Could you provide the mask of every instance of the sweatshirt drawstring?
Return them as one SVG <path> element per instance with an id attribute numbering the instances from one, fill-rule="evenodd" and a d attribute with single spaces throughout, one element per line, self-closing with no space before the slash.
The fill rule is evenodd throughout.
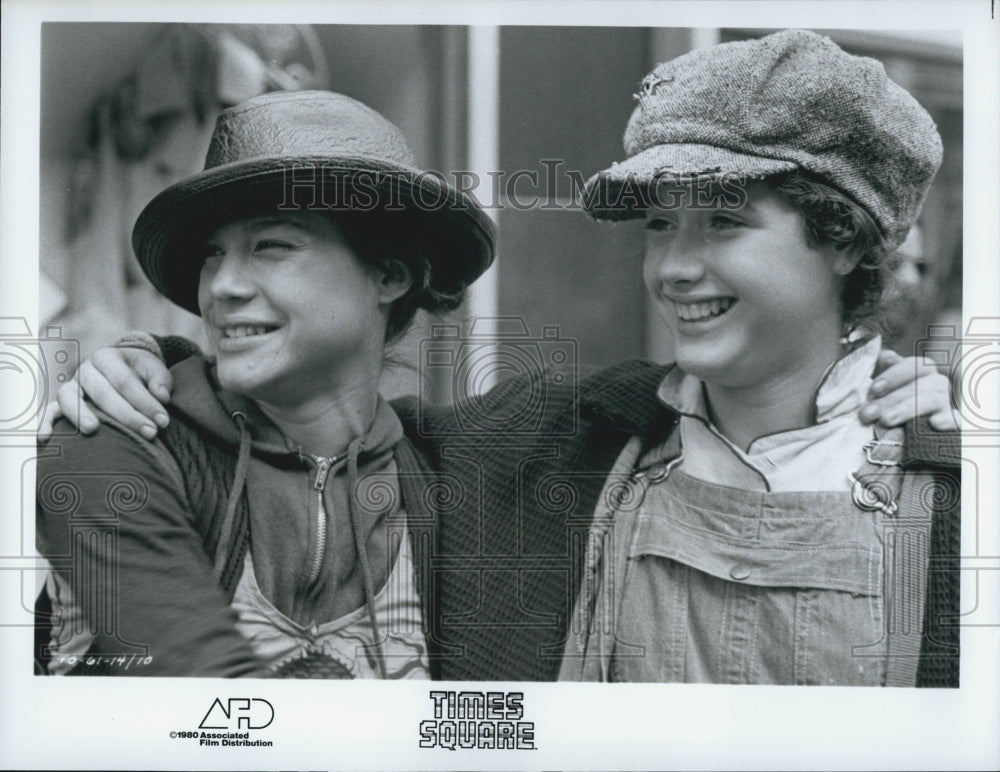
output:
<path id="1" fill-rule="evenodd" d="M 375 612 L 375 593 L 367 549 L 357 504 L 356 505 L 358 456 L 365 437 L 357 437 L 348 445 L 347 460 L 348 482 L 349 486 L 348 497 L 351 521 L 357 555 L 361 567 L 368 614 L 373 633 L 376 650 L 376 657 L 381 678 L 386 679 L 387 673 L 381 635 Z"/>
<path id="2" fill-rule="evenodd" d="M 357 557 L 361 568 L 367 612 L 373 632 L 378 670 L 381 678 L 387 678 L 387 669 L 381 633 L 376 616 L 374 583 L 359 508 L 356 501 L 358 480 L 358 459 L 365 437 L 357 437 L 350 444 L 347 451 L 348 499 L 351 523 Z M 228 497 L 215 551 L 216 572 L 220 577 L 224 573 L 227 554 L 232 536 L 237 508 L 246 483 L 250 459 L 252 442 L 247 415 L 236 410 L 231 417 L 240 429 L 240 440 L 236 468 L 232 488 Z"/>
<path id="3" fill-rule="evenodd" d="M 215 551 L 215 559 L 216 573 L 221 576 L 225 569 L 225 554 L 229 550 L 236 509 L 246 482 L 250 458 L 251 444 L 251 436 L 247 423 L 248 419 L 244 413 L 237 411 L 232 413 L 232 418 L 239 428 L 240 432 L 240 441 L 233 485 L 228 498 L 218 540 Z"/>

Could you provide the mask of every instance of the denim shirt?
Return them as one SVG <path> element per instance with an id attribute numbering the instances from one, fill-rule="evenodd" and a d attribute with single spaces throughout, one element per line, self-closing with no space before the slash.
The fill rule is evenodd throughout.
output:
<path id="1" fill-rule="evenodd" d="M 817 395 L 817 425 L 761 438 L 745 452 L 729 443 L 707 420 L 698 380 L 673 371 L 661 387 L 660 396 L 674 395 L 671 405 L 683 415 L 679 427 L 663 445 L 643 454 L 638 437 L 625 448 L 614 471 L 629 475 L 631 488 L 621 490 L 604 512 L 597 511 L 591 534 L 590 572 L 578 603 L 561 677 L 569 679 L 732 683 L 883 685 L 886 678 L 887 653 L 884 555 L 885 511 L 858 505 L 847 472 L 870 472 L 863 447 L 873 434 L 857 420 L 878 351 L 878 340 L 853 351 L 832 367 Z M 877 448 L 883 463 L 898 460 L 900 448 L 890 443 Z M 900 477 L 886 477 L 898 497 Z"/>

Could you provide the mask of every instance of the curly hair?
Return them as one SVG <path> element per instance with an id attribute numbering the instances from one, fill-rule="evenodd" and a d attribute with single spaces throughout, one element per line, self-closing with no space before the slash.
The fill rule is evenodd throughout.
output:
<path id="1" fill-rule="evenodd" d="M 805 223 L 807 242 L 814 248 L 832 246 L 836 249 L 849 252 L 857 261 L 855 267 L 844 279 L 841 294 L 841 314 L 845 333 L 863 327 L 872 332 L 882 332 L 885 325 L 886 310 L 882 304 L 892 277 L 889 252 L 883 233 L 869 213 L 852 199 L 819 179 L 798 171 L 768 179 L 773 186 L 802 216 Z"/>
<path id="2" fill-rule="evenodd" d="M 409 218 L 406 212 L 373 211 L 369 212 L 349 211 L 331 214 L 350 248 L 368 264 L 398 276 L 408 272 L 412 284 L 405 294 L 393 303 L 388 318 L 385 342 L 390 343 L 402 337 L 410 326 L 418 310 L 424 309 L 432 313 L 445 313 L 457 309 L 463 301 L 466 286 L 436 275 L 430 257 L 430 249 L 425 244 L 422 235 L 425 231 L 422 223 Z"/>

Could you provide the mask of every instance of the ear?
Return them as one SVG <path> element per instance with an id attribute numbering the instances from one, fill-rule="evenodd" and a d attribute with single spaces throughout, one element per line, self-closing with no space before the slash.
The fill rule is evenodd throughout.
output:
<path id="1" fill-rule="evenodd" d="M 859 258 L 854 249 L 846 246 L 841 248 L 833 247 L 828 248 L 828 259 L 832 272 L 840 276 L 846 276 L 852 272 L 859 262 Z"/>
<path id="2" fill-rule="evenodd" d="M 378 287 L 379 303 L 384 304 L 391 304 L 407 293 L 412 285 L 413 281 L 410 269 L 400 260 L 387 260 L 380 264 L 380 274 L 378 278 Z"/>

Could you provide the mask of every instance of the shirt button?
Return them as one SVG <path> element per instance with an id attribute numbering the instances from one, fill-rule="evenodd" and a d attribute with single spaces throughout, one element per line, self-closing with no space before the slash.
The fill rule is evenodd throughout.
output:
<path id="1" fill-rule="evenodd" d="M 731 568 L 730 573 L 731 578 L 738 581 L 741 581 L 749 578 L 752 572 L 749 566 L 741 564 L 736 564 Z"/>

